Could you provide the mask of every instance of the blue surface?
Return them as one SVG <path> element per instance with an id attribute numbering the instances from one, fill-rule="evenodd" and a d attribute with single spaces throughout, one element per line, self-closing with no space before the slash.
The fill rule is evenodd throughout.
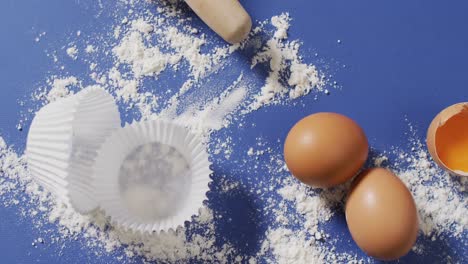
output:
<path id="1" fill-rule="evenodd" d="M 300 100 L 305 106 L 279 106 L 262 109 L 246 117 L 246 125 L 255 122 L 256 126 L 239 129 L 235 127 L 220 131 L 217 136 L 229 135 L 240 141 L 236 145 L 241 153 L 260 136 L 272 144 L 285 136 L 290 127 L 303 116 L 318 111 L 340 112 L 353 118 L 363 126 L 373 148 L 383 152 L 393 146 L 406 147 L 405 135 L 408 129 L 405 117 L 417 128 L 417 137 L 424 139 L 425 130 L 435 114 L 448 105 L 468 100 L 467 86 L 468 80 L 468 1 L 356 1 L 334 0 L 311 1 L 305 0 L 257 0 L 242 2 L 255 20 L 264 20 L 287 10 L 293 19 L 289 39 L 300 39 L 303 43 L 302 52 L 308 62 L 327 62 L 328 70 L 343 89 L 333 90 L 331 95 L 314 100 L 312 96 Z M 0 135 L 20 152 L 24 149 L 26 133 L 17 131 L 16 125 L 25 109 L 18 101 L 27 100 L 30 93 L 43 83 L 51 71 L 86 76 L 87 70 L 84 65 L 69 62 L 61 72 L 43 50 L 57 50 L 67 42 L 68 37 L 78 30 L 86 33 L 106 31 L 106 22 L 110 21 L 105 10 L 98 16 L 99 9 L 95 0 L 70 1 L 54 0 L 45 1 L 35 0 L 26 1 L 4 0 L 0 5 Z M 113 255 L 103 252 L 98 258 L 84 248 L 80 241 L 65 241 L 65 248 L 59 243 L 33 248 L 30 243 L 38 236 L 28 220 L 19 217 L 19 208 L 0 208 L 0 248 L 3 263 L 114 263 Z M 256 210 L 261 204 L 247 191 L 226 195 L 216 193 L 219 184 L 215 181 L 209 198 L 212 208 L 226 207 L 226 219 L 232 218 L 232 222 L 220 221 L 219 228 L 245 253 L 253 253 L 257 248 L 250 246 L 258 243 L 258 236 L 264 232 L 268 223 Z M 466 262 L 467 248 L 461 241 L 448 238 L 445 242 L 424 242 L 427 252 L 423 257 L 411 254 L 402 259 L 400 263 L 445 263 L 446 251 L 455 261 Z M 251 170 L 249 175 L 235 163 L 243 158 L 234 156 L 230 161 L 220 160 L 214 164 L 215 172 L 235 181 L 241 181 L 248 186 L 255 180 L 246 176 L 261 177 L 262 173 Z M 351 241 L 342 212 L 334 218 L 327 232 L 343 238 L 341 250 L 364 256 Z M 43 30 L 48 34 L 38 43 L 34 42 L 34 38 Z M 103 1 L 104 7 L 111 8 L 114 1 Z M 204 26 L 204 33 L 212 35 Z M 159 82 L 172 82 L 163 78 Z"/>

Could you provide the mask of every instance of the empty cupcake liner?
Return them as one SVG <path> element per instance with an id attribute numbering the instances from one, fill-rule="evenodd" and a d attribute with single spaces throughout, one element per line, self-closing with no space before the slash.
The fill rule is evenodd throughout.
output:
<path id="1" fill-rule="evenodd" d="M 192 216 L 197 214 L 202 206 L 209 188 L 211 171 L 207 152 L 199 137 L 184 127 L 168 121 L 158 120 L 152 120 L 130 124 L 113 132 L 99 150 L 95 165 L 95 178 L 96 197 L 105 213 L 111 218 L 112 222 L 119 225 L 125 229 L 145 233 L 175 230 L 186 221 L 190 221 Z"/>
<path id="2" fill-rule="evenodd" d="M 89 87 L 71 96 L 46 105 L 37 113 L 31 125 L 28 135 L 26 153 L 29 169 L 37 182 L 52 193 L 70 204 L 80 213 L 87 213 L 96 208 L 98 204 L 94 198 L 93 173 L 93 167 L 99 146 L 112 131 L 120 127 L 120 115 L 113 97 L 100 87 Z"/>

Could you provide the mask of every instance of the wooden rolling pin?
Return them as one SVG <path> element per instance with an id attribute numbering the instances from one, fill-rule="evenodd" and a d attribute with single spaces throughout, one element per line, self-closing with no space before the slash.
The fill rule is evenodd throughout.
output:
<path id="1" fill-rule="evenodd" d="M 187 3 L 200 18 L 214 31 L 226 41 L 232 44 L 240 42 L 246 38 L 251 30 L 252 24 L 251 18 L 239 2 L 238 0 L 186 0 Z"/>

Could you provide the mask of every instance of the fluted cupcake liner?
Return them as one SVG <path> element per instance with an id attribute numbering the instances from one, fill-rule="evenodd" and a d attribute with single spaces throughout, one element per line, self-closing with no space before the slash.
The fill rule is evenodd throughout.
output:
<path id="1" fill-rule="evenodd" d="M 26 151 L 28 167 L 36 181 L 55 195 L 68 202 L 80 213 L 87 213 L 96 208 L 98 204 L 95 199 L 93 181 L 93 168 L 98 149 L 107 136 L 114 130 L 120 127 L 120 113 L 113 97 L 100 87 L 93 86 L 84 89 L 76 94 L 49 104 L 43 107 L 36 115 L 31 125 L 28 135 Z"/>
<path id="2" fill-rule="evenodd" d="M 119 225 L 128 230 L 138 231 L 144 233 L 166 231 L 183 225 L 185 221 L 190 221 L 193 215 L 197 215 L 205 200 L 211 173 L 207 152 L 199 137 L 184 127 L 168 121 L 158 120 L 137 122 L 120 129 L 114 131 L 99 150 L 94 169 L 96 197 L 105 213 L 110 216 L 112 222 Z"/>

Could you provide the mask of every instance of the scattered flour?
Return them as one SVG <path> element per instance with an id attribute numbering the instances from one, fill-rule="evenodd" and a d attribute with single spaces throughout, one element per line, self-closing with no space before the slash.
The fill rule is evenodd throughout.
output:
<path id="1" fill-rule="evenodd" d="M 154 29 L 154 27 L 146 21 L 144 19 L 140 18 L 133 21 L 132 22 L 132 29 L 138 31 L 142 33 L 147 34 L 151 33 Z"/>
<path id="2" fill-rule="evenodd" d="M 300 183 L 291 177 L 283 180 L 280 187 L 277 191 L 281 198 L 278 204 L 272 209 L 275 216 L 275 223 L 268 230 L 266 234 L 266 239 L 262 242 L 261 251 L 257 254 L 262 257 L 266 256 L 265 252 L 271 251 L 274 257 L 267 261 L 273 263 L 313 263 L 336 262 L 357 263 L 357 257 L 343 252 L 334 252 L 334 249 L 324 245 L 324 241 L 327 236 L 320 227 L 331 219 L 336 209 L 342 201 L 349 186 L 347 185 L 330 190 L 315 190 Z M 288 207 L 288 203 L 292 203 L 292 212 Z M 295 229 L 294 226 L 301 226 Z"/>
<path id="3" fill-rule="evenodd" d="M 302 232 L 295 232 L 292 230 L 285 227 L 267 231 L 267 240 L 264 241 L 262 245 L 262 249 L 270 248 L 275 258 L 273 259 L 265 259 L 269 263 L 296 264 L 297 263 L 359 263 L 354 256 L 344 253 L 333 253 L 334 249 L 329 250 L 320 245 L 321 235 L 317 235 L 316 237 L 310 237 Z"/>
<path id="4" fill-rule="evenodd" d="M 174 118 L 175 121 L 188 126 L 194 131 L 203 135 L 209 135 L 211 131 L 221 130 L 221 128 L 229 126 L 230 120 L 226 117 L 241 106 L 247 94 L 247 91 L 245 87 L 237 87 L 242 77 L 242 74 L 237 81 L 229 87 L 218 97 L 204 105 L 202 109 L 194 108 L 190 108 L 178 116 Z"/>
<path id="5" fill-rule="evenodd" d="M 87 53 L 91 53 L 96 52 L 96 48 L 92 45 L 87 45 L 85 49 L 86 54 Z"/>
<path id="6" fill-rule="evenodd" d="M 43 32 L 39 33 L 39 34 L 35 39 L 34 38 L 35 42 L 39 42 L 42 38 L 43 37 L 46 35 L 46 32 Z"/>
<path id="7" fill-rule="evenodd" d="M 66 51 L 67 55 L 74 60 L 76 60 L 78 57 L 78 50 L 76 46 L 72 46 L 66 49 Z"/>
<path id="8" fill-rule="evenodd" d="M 51 89 L 49 90 L 45 96 L 46 101 L 48 102 L 52 102 L 57 100 L 58 99 L 63 98 L 74 93 L 70 88 L 73 86 L 77 86 L 78 85 L 78 81 L 76 77 L 72 76 L 71 77 L 63 78 L 55 78 L 49 81 L 51 85 Z"/>
<path id="9" fill-rule="evenodd" d="M 162 53 L 158 47 L 151 47 L 147 48 L 144 43 L 141 33 L 137 31 L 134 31 L 124 37 L 120 45 L 114 48 L 113 52 L 121 62 L 132 65 L 132 70 L 136 78 L 143 76 L 157 76 L 165 69 L 170 60 L 170 56 Z"/>
<path id="10" fill-rule="evenodd" d="M 318 71 L 314 65 L 309 65 L 302 62 L 302 58 L 299 54 L 300 45 L 299 41 L 287 41 L 287 31 L 290 25 L 290 18 L 288 13 L 284 13 L 279 16 L 275 16 L 271 19 L 271 23 L 276 29 L 273 37 L 267 41 L 266 46 L 257 54 L 253 57 L 251 68 L 253 68 L 260 63 L 269 62 L 270 71 L 268 76 L 265 81 L 265 85 L 261 89 L 261 93 L 256 96 L 254 102 L 249 106 L 251 110 L 255 110 L 267 104 L 274 103 L 276 98 L 281 98 L 287 95 L 292 99 L 307 95 L 313 88 L 322 91 L 325 84 L 323 75 Z M 289 73 L 290 77 L 285 81 L 281 76 Z"/>

